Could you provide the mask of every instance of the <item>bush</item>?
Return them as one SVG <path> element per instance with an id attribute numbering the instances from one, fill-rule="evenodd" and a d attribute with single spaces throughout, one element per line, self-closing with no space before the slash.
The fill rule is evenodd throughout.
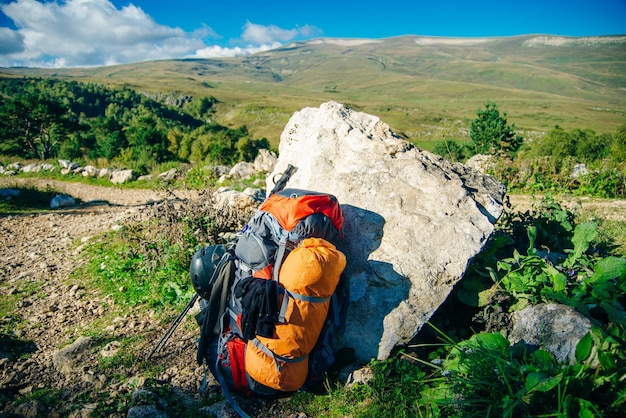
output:
<path id="1" fill-rule="evenodd" d="M 452 140 L 447 139 L 439 143 L 433 148 L 433 152 L 451 161 L 456 162 L 460 162 L 466 160 L 467 151 L 466 147 L 462 143 Z"/>
<path id="2" fill-rule="evenodd" d="M 477 118 L 472 121 L 470 128 L 470 147 L 474 154 L 503 155 L 514 156 L 521 146 L 523 142 L 523 138 L 515 133 L 515 126 L 508 124 L 506 117 L 506 112 L 501 115 L 495 103 L 487 102 L 484 109 L 477 110 Z"/>

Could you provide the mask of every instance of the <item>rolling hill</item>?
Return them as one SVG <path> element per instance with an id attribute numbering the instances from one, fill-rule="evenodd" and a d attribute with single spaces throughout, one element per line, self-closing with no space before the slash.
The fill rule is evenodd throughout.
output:
<path id="1" fill-rule="evenodd" d="M 0 76 L 22 76 L 51 77 L 129 87 L 146 92 L 173 95 L 212 96 L 219 100 L 215 115 L 216 122 L 235 127 L 246 124 L 254 137 L 265 137 L 276 145 L 284 126 L 292 113 L 304 107 L 334 100 L 380 117 L 397 132 L 413 142 L 424 144 L 445 138 L 466 139 L 470 123 L 487 101 L 495 102 L 524 137 L 532 138 L 558 125 L 566 129 L 589 128 L 599 133 L 615 132 L 616 127 L 626 122 L 626 36 L 572 38 L 542 35 L 528 35 L 503 38 L 446 38 L 407 36 L 383 39 L 337 39 L 325 38 L 289 44 L 277 49 L 245 57 L 216 59 L 189 59 L 156 61 L 104 67 L 59 69 L 0 68 Z"/>

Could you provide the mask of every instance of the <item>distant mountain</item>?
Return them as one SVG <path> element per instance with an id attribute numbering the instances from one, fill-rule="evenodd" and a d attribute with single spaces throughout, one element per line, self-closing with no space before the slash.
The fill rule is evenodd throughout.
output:
<path id="1" fill-rule="evenodd" d="M 25 76 L 52 77 L 127 86 L 141 91 L 174 95 L 213 96 L 220 101 L 214 117 L 218 122 L 235 126 L 245 124 L 256 137 L 266 136 L 275 145 L 286 122 L 295 111 L 331 100 L 337 101 L 380 117 L 399 133 L 417 143 L 448 138 L 466 139 L 470 122 L 487 101 L 495 102 L 522 134 L 528 137 L 536 136 L 559 125 L 567 129 L 590 128 L 599 133 L 610 132 L 626 121 L 626 36 L 572 38 L 546 35 L 528 35 L 503 38 L 452 38 L 405 36 L 383 39 L 337 39 L 325 38 L 289 44 L 280 48 L 249 56 L 234 58 L 171 60 L 82 69 L 44 69 L 10 68 L 0 69 L 0 76 Z"/>

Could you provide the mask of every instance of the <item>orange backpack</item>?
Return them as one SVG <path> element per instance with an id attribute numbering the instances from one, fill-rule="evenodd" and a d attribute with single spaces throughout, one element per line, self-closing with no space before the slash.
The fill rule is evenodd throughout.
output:
<path id="1" fill-rule="evenodd" d="M 322 381 L 324 373 L 335 360 L 330 335 L 338 323 L 340 299 L 336 297 L 340 279 L 346 265 L 346 257 L 336 246 L 340 237 L 344 219 L 337 199 L 329 194 L 296 189 L 284 189 L 271 194 L 251 218 L 234 245 L 226 251 L 236 267 L 229 280 L 217 280 L 218 287 L 211 290 L 227 296 L 226 308 L 217 324 L 203 322 L 203 318 L 216 318 L 215 313 L 210 313 L 211 305 L 220 306 L 224 304 L 205 304 L 197 318 L 202 330 L 220 329 L 219 336 L 201 332 L 198 361 L 207 364 L 220 383 L 228 400 L 236 407 L 229 392 L 244 395 L 273 395 L 309 388 Z"/>

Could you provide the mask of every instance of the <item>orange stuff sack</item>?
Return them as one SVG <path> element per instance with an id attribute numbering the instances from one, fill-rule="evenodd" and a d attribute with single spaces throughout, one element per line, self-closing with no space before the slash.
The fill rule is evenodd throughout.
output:
<path id="1" fill-rule="evenodd" d="M 345 255 L 329 242 L 320 238 L 307 238 L 285 258 L 279 273 L 279 283 L 284 289 L 283 304 L 286 308 L 283 321 L 276 324 L 275 338 L 267 338 L 259 336 L 247 343 L 245 358 L 246 371 L 249 377 L 265 386 L 282 391 L 296 391 L 302 387 L 308 375 L 308 355 L 315 346 L 327 316 L 330 301 L 346 264 Z"/>

